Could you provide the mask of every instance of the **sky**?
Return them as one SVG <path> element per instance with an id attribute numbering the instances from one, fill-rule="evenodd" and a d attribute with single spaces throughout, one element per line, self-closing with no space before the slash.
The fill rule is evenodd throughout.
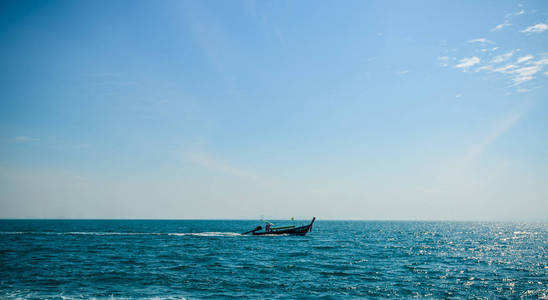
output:
<path id="1" fill-rule="evenodd" d="M 235 219 L 311 219 L 418 220 L 493 220 L 548 221 L 548 1 L 25 1 L 0 1 L 0 218 Z"/>

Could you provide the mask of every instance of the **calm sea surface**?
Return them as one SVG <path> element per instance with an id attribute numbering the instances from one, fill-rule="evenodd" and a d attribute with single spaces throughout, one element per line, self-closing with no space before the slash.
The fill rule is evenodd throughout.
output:
<path id="1" fill-rule="evenodd" d="M 183 298 L 192 299 L 215 298 L 395 298 L 469 298 L 473 297 L 504 298 L 548 298 L 548 224 L 448 222 L 317 221 L 311 233 L 304 237 L 286 236 L 242 236 L 237 233 L 249 230 L 261 223 L 254 221 L 242 221 L 50 220 L 1 220 L 0 225 L 0 298 Z M 309 221 L 296 221 L 296 226 Z M 287 221 L 278 224 L 292 224 Z"/>

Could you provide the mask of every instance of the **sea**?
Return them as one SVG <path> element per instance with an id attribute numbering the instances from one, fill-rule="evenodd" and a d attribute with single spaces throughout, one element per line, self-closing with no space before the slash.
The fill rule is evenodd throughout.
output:
<path id="1" fill-rule="evenodd" d="M 317 220 L 311 232 L 304 236 L 252 236 L 239 234 L 261 225 L 260 221 L 238 220 L 0 220 L 0 299 L 7 299 L 249 299 L 324 299 L 445 298 L 450 299 L 473 298 L 501 298 L 548 299 L 548 223 L 377 221 L 333 221 Z M 277 225 L 305 225 L 309 220 L 297 221 L 271 221 Z"/>

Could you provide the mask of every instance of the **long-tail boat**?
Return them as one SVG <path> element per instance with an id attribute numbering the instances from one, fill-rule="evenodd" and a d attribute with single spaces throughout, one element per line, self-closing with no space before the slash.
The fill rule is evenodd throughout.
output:
<path id="1" fill-rule="evenodd" d="M 310 224 L 298 227 L 292 226 L 273 227 L 272 228 L 273 224 L 265 220 L 266 224 L 264 230 L 263 230 L 262 226 L 258 226 L 254 229 L 250 231 L 241 234 L 263 235 L 296 235 L 303 236 L 307 234 L 312 228 L 312 226 L 315 220 L 315 216 L 310 223 Z"/>

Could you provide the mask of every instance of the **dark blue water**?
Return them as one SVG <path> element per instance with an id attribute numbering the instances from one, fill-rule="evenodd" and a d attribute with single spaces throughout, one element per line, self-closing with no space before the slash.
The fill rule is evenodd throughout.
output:
<path id="1" fill-rule="evenodd" d="M 19 220 L 0 220 L 0 298 L 46 298 L 50 297 L 81 298 L 185 298 L 189 299 L 218 298 L 382 298 L 498 297 L 507 298 L 548 298 L 548 224 L 441 222 L 391 222 L 317 221 L 312 232 L 305 237 L 285 236 L 241 236 L 236 233 L 251 229 L 261 223 L 250 221 L 193 221 Z"/>

